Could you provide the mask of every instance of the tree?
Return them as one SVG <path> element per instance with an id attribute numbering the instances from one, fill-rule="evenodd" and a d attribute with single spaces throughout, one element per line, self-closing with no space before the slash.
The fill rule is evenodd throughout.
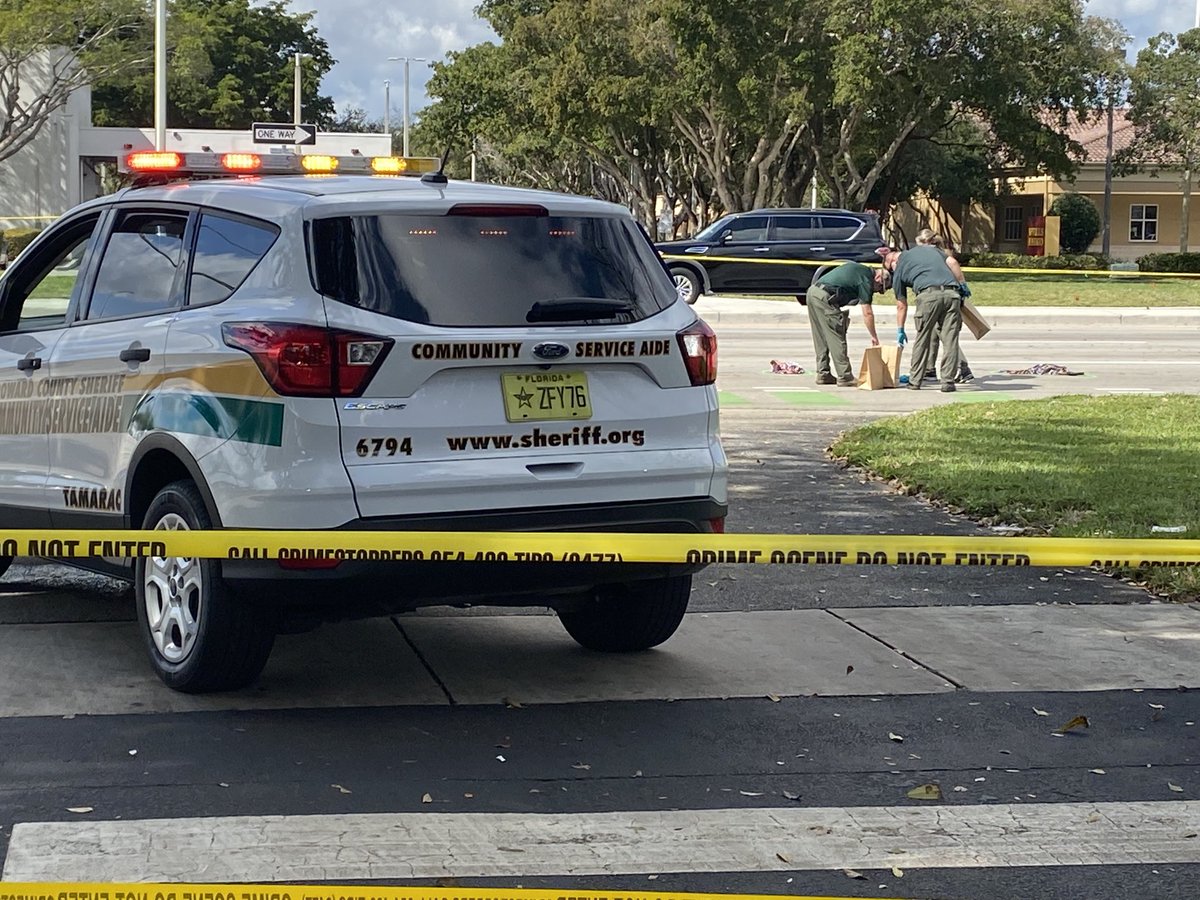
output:
<path id="1" fill-rule="evenodd" d="M 293 115 L 294 53 L 302 53 L 301 95 L 304 120 L 327 129 L 334 117 L 333 99 L 319 93 L 319 82 L 335 63 L 312 23 L 313 13 L 290 13 L 284 0 L 251 5 L 251 0 L 171 0 L 168 13 L 168 122 L 178 127 L 248 129 L 254 121 L 290 121 Z M 143 126 L 153 120 L 153 71 L 147 66 L 102 78 L 93 92 L 93 118 L 97 125 Z"/>
<path id="2" fill-rule="evenodd" d="M 1079 0 L 983 0 L 968 4 L 942 0 L 880 0 L 866 5 L 857 0 L 832 0 L 824 28 L 830 37 L 828 98 L 814 98 L 817 169 L 837 204 L 859 208 L 883 180 L 908 142 L 930 138 L 962 121 L 977 122 L 988 136 L 988 154 L 1014 168 L 1033 168 L 1056 174 L 1068 174 L 1075 165 L 1065 127 L 1075 110 L 1094 109 L 1099 92 L 1100 55 L 1094 30 L 1086 26 Z"/>
<path id="3" fill-rule="evenodd" d="M 329 131 L 351 133 L 384 133 L 383 118 L 372 118 L 362 106 L 351 105 L 336 114 L 329 124 Z"/>
<path id="4" fill-rule="evenodd" d="M 1175 37 L 1168 33 L 1162 33 L 1150 39 L 1147 47 L 1140 51 L 1131 74 L 1129 118 L 1135 127 L 1134 140 L 1118 155 L 1121 171 L 1127 171 L 1153 167 L 1180 172 L 1183 195 L 1179 247 L 1180 253 L 1188 251 L 1190 206 L 1192 177 L 1200 166 L 1200 29 L 1192 29 Z"/>
<path id="5" fill-rule="evenodd" d="M 595 193 L 631 205 L 649 227 L 656 200 L 665 197 L 689 228 L 718 213 L 760 206 L 801 205 L 814 177 L 832 204 L 861 210 L 870 203 L 886 210 L 913 181 L 904 168 L 916 157 L 959 145 L 960 184 L 946 189 L 983 199 L 981 161 L 992 178 L 1011 168 L 1069 175 L 1076 165 L 1065 127 L 1074 110 L 1094 108 L 1102 70 L 1097 33 L 1082 14 L 1081 0 L 920 0 L 754 0 L 484 0 L 479 9 L 504 41 L 486 52 L 474 47 L 450 60 L 430 84 L 429 132 L 447 136 L 457 123 L 471 122 L 467 138 L 495 151 L 508 178 L 531 177 L 538 186 L 571 188 L 580 179 Z"/>
<path id="6" fill-rule="evenodd" d="M 151 50 L 139 37 L 139 27 L 144 11 L 143 4 L 135 0 L 5 0 L 0 3 L 0 160 L 13 156 L 35 138 L 52 113 L 64 106 L 71 94 L 80 87 L 148 60 Z"/>
<path id="7" fill-rule="evenodd" d="M 1050 207 L 1049 214 L 1060 217 L 1060 244 L 1063 251 L 1071 253 L 1084 253 L 1099 234 L 1101 229 L 1100 215 L 1091 200 L 1079 193 L 1068 193 L 1057 197 Z"/>

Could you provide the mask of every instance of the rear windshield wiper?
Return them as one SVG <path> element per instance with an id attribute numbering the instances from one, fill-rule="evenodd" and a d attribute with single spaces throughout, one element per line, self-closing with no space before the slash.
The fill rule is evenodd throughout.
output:
<path id="1" fill-rule="evenodd" d="M 557 297 L 551 299 L 535 302 L 525 316 L 528 323 L 552 321 L 571 321 L 622 318 L 633 312 L 635 308 L 632 301 L 608 298 L 576 297 Z"/>

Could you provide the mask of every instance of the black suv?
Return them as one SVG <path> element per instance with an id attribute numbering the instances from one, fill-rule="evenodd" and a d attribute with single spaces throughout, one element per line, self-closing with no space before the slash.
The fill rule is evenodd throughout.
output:
<path id="1" fill-rule="evenodd" d="M 874 251 L 884 243 L 877 214 L 836 209 L 762 209 L 724 216 L 688 240 L 656 244 L 676 284 L 681 298 L 692 304 L 703 294 L 803 295 L 817 267 L 784 262 L 800 260 L 833 261 L 879 261 Z"/>

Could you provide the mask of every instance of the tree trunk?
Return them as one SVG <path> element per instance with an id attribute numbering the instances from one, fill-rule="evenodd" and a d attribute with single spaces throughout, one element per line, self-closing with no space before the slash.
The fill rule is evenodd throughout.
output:
<path id="1" fill-rule="evenodd" d="M 1190 166 L 1185 168 L 1183 181 L 1182 210 L 1180 233 L 1180 245 L 1179 252 L 1184 253 L 1188 252 L 1190 206 L 1192 179 L 1192 170 Z"/>

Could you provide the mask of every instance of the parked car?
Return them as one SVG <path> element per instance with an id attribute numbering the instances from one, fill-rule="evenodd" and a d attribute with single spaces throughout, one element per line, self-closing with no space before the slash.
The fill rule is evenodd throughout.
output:
<path id="1" fill-rule="evenodd" d="M 717 434 L 716 335 L 680 300 L 647 238 L 624 209 L 595 199 L 446 180 L 439 172 L 415 178 L 330 174 L 190 181 L 130 188 L 71 210 L 37 238 L 0 279 L 0 528 L 711 532 L 724 529 L 727 463 Z M 401 562 L 317 556 L 301 559 L 94 558 L 83 565 L 134 580 L 139 627 L 154 671 L 171 688 L 193 692 L 237 688 L 258 677 L 279 630 L 432 605 L 549 605 L 577 643 L 602 651 L 644 650 L 669 638 L 683 618 L 695 566 L 613 562 Z M 215 154 L 143 154 L 160 179 L 212 172 Z M 395 173 L 400 164 L 348 158 L 342 164 Z M 227 154 L 226 167 L 256 169 L 250 154 Z M 304 156 L 304 170 L 319 170 L 325 157 Z"/>
<path id="2" fill-rule="evenodd" d="M 836 209 L 761 209 L 722 217 L 689 240 L 656 243 L 682 299 L 691 304 L 704 294 L 804 295 L 817 267 L 792 261 L 878 261 L 875 251 L 884 242 L 877 214 Z"/>

